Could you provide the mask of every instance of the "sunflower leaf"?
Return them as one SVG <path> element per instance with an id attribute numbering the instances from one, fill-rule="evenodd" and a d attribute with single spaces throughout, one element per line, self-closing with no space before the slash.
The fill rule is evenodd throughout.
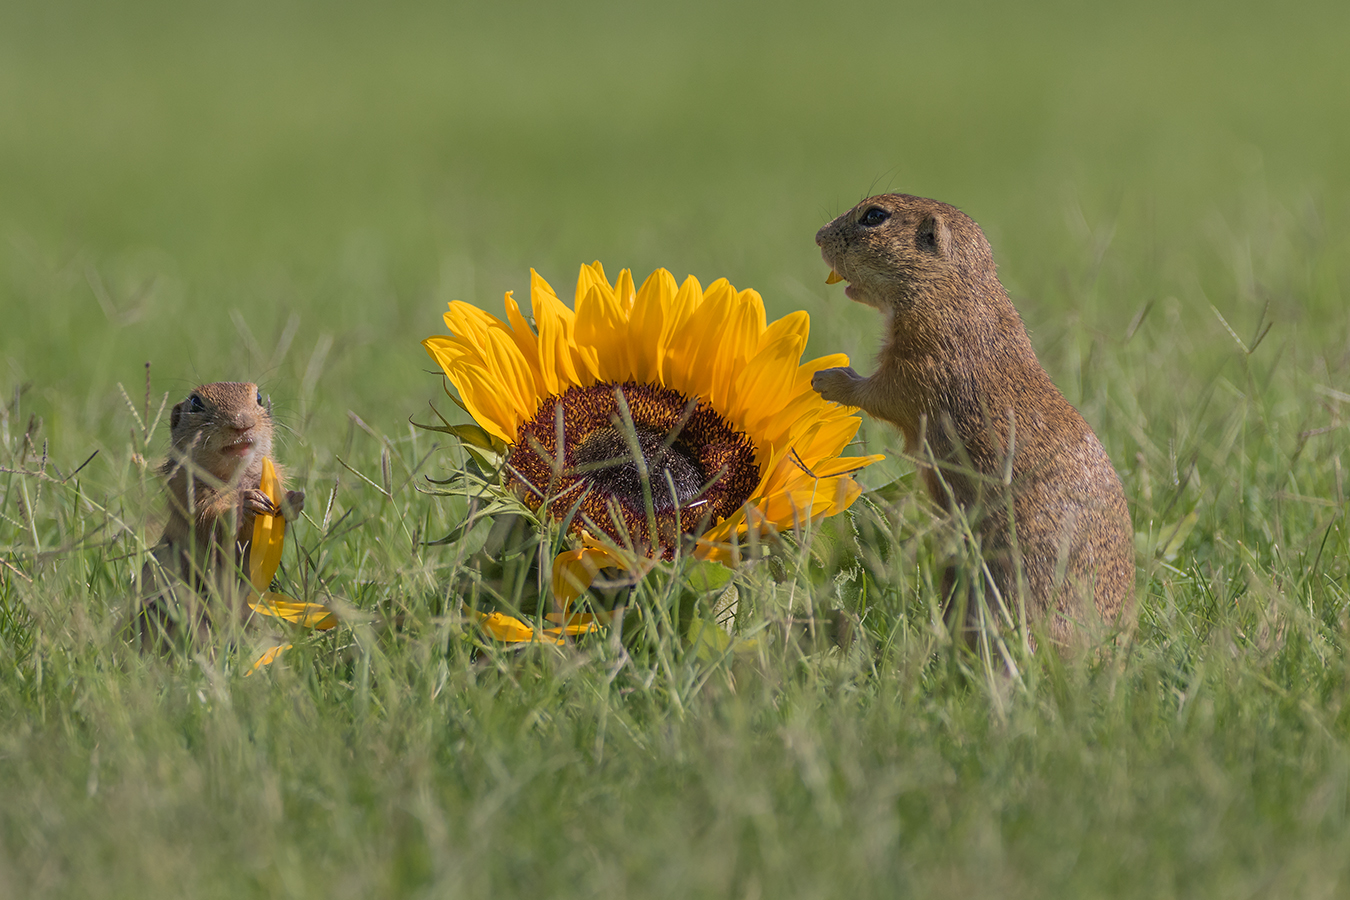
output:
<path id="1" fill-rule="evenodd" d="M 688 637 L 690 642 L 689 648 L 699 660 L 706 662 L 716 662 L 725 658 L 732 641 L 731 635 L 714 622 L 694 616 L 689 623 Z"/>
<path id="2" fill-rule="evenodd" d="M 464 402 L 451 391 L 449 384 L 443 381 L 443 387 L 448 398 L 465 412 L 470 413 Z"/>
<path id="3" fill-rule="evenodd" d="M 423 430 L 447 434 L 457 438 L 474 459 L 486 468 L 493 470 L 499 469 L 508 449 L 507 445 L 478 425 L 473 423 L 453 425 L 432 404 L 428 404 L 432 411 L 440 421 L 440 425 L 418 423 L 409 416 L 409 421 L 413 426 Z M 451 394 L 451 399 L 464 410 L 463 404 Z"/>
<path id="4" fill-rule="evenodd" d="M 476 476 L 471 473 L 462 471 L 456 473 L 447 479 L 441 480 L 426 477 L 429 483 L 437 485 L 442 489 L 418 488 L 421 492 L 435 496 L 453 496 L 473 499 L 490 497 L 499 498 L 503 496 L 503 489 L 494 482 Z"/>
<path id="5" fill-rule="evenodd" d="M 698 594 L 705 594 L 722 590 L 730 580 L 732 576 L 732 570 L 719 563 L 710 561 L 697 561 L 686 568 L 686 580 L 691 590 Z"/>
<path id="6" fill-rule="evenodd" d="M 462 443 L 463 448 L 484 471 L 496 472 L 501 469 L 505 461 L 506 452 L 498 452 L 494 450 L 482 448 L 471 443 Z"/>
<path id="7" fill-rule="evenodd" d="M 502 499 L 489 504 L 473 513 L 453 529 L 444 537 L 438 540 L 425 542 L 425 546 L 435 546 L 456 543 L 469 533 L 473 528 L 487 519 L 503 513 L 515 513 L 519 511 L 519 504 L 508 500 Z"/>
<path id="8" fill-rule="evenodd" d="M 903 497 L 915 492 L 914 473 L 910 472 L 896 478 L 890 482 L 865 490 L 864 495 L 874 503 L 895 505 Z"/>
<path id="9" fill-rule="evenodd" d="M 451 424 L 435 407 L 430 401 L 428 404 L 432 411 L 441 421 L 442 426 L 426 425 L 415 422 L 410 415 L 409 422 L 416 427 L 425 430 L 446 433 L 450 433 Z M 450 398 L 463 408 L 457 399 L 452 396 Z"/>
<path id="10" fill-rule="evenodd" d="M 494 439 L 480 427 L 474 424 L 468 424 L 452 425 L 448 423 L 441 425 L 435 425 L 419 423 L 409 417 L 409 421 L 413 426 L 423 430 L 447 434 L 458 438 L 461 442 L 485 449 L 491 450 L 495 449 Z"/>

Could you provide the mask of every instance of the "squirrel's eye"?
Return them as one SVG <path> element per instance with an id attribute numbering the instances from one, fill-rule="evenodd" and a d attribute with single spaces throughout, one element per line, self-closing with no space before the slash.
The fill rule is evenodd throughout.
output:
<path id="1" fill-rule="evenodd" d="M 189 405 L 189 410 L 192 412 L 202 412 L 205 408 L 205 404 L 200 395 L 193 393 L 188 397 Z"/>
<path id="2" fill-rule="evenodd" d="M 260 391 L 258 391 L 256 396 L 256 400 L 259 406 L 265 405 L 264 402 L 263 397 Z"/>
<path id="3" fill-rule="evenodd" d="M 891 214 L 887 211 L 878 207 L 871 207 L 863 213 L 859 220 L 859 224 L 868 227 L 874 227 L 879 225 L 888 220 Z"/>

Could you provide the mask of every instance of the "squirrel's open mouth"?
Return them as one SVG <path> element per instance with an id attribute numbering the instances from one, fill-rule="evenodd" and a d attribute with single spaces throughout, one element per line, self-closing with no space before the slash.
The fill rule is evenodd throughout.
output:
<path id="1" fill-rule="evenodd" d="M 221 449 L 222 453 L 229 455 L 246 456 L 253 448 L 256 442 L 251 438 L 241 438 L 224 445 Z"/>
<path id="2" fill-rule="evenodd" d="M 842 282 L 849 281 L 836 270 L 833 266 L 826 280 L 826 285 L 833 285 Z M 858 299 L 854 292 L 854 284 L 850 281 L 846 286 L 844 290 L 844 294 L 851 299 Z"/>

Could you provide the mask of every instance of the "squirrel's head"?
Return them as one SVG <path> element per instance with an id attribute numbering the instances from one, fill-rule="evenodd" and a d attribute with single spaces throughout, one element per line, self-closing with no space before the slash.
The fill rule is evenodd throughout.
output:
<path id="1" fill-rule="evenodd" d="M 253 459 L 271 454 L 272 438 L 270 406 L 254 383 L 218 382 L 197 387 L 171 410 L 170 425 L 173 450 L 171 456 L 190 460 L 223 481 L 229 481 L 241 467 L 246 467 Z"/>
<path id="2" fill-rule="evenodd" d="M 945 203 L 904 194 L 884 194 L 867 199 L 820 229 L 815 238 L 833 272 L 830 281 L 847 280 L 846 296 L 870 306 L 897 311 L 912 305 L 919 296 L 936 290 L 955 295 L 969 294 L 979 281 L 994 276 L 993 254 L 979 226 L 961 211 Z"/>

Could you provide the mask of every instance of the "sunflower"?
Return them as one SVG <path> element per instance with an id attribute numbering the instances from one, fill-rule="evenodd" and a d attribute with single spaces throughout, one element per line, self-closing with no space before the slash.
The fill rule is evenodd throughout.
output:
<path id="1" fill-rule="evenodd" d="M 601 566 L 637 567 L 684 552 L 724 563 L 735 562 L 749 533 L 792 528 L 847 509 L 862 492 L 851 474 L 883 456 L 841 457 L 861 423 L 851 410 L 823 400 L 811 387 L 812 374 L 849 363 L 840 353 L 802 364 L 810 316 L 798 311 L 768 324 L 761 296 L 720 279 L 704 290 L 692 275 L 679 285 L 669 271 L 659 268 L 637 289 L 628 269 L 611 285 L 599 262 L 580 268 L 573 310 L 563 303 L 545 280 L 531 270 L 532 328 L 509 291 L 505 297 L 506 322 L 462 301 L 451 302 L 443 318 L 451 333 L 421 342 L 458 391 L 461 404 L 505 454 L 503 485 L 543 517 L 564 525 L 582 545 L 555 558 L 552 591 L 563 607 L 587 588 Z"/>

